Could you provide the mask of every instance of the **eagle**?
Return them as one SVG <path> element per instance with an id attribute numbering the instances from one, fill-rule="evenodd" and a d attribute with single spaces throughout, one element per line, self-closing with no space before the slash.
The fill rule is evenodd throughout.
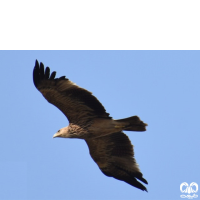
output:
<path id="1" fill-rule="evenodd" d="M 134 116 L 127 118 L 115 120 L 106 111 L 104 107 L 92 93 L 70 81 L 69 79 L 64 76 L 55 79 L 56 73 L 54 70 L 50 75 L 50 68 L 48 67 L 44 68 L 44 64 L 36 60 L 33 72 L 33 81 L 35 86 L 42 94 L 47 101 L 57 107 L 67 118 L 69 122 L 68 126 L 60 129 L 53 136 L 53 138 L 57 137 L 66 138 L 77 138 L 85 140 L 88 146 L 91 157 L 105 175 L 125 182 L 137 188 L 147 192 L 146 187 L 141 182 L 148 184 L 148 183 L 144 178 L 134 157 L 133 145 L 126 134 L 122 131 L 145 131 L 147 124 L 140 120 L 139 116 Z"/>

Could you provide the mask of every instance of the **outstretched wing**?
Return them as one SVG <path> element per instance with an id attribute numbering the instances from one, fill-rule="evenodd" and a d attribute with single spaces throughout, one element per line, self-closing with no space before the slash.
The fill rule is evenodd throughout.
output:
<path id="1" fill-rule="evenodd" d="M 148 182 L 144 179 L 142 174 L 140 171 L 135 159 L 134 158 L 133 146 L 130 141 L 127 135 L 126 135 L 122 132 L 117 132 L 107 136 L 101 137 L 94 139 L 90 139 L 86 140 L 86 142 L 89 148 L 90 154 L 93 159 L 97 164 L 103 173 L 107 176 L 116 178 L 116 179 L 124 181 L 129 184 L 144 191 L 144 190 L 147 191 L 146 187 L 141 184 L 137 179 L 138 179 L 144 183 L 148 184 Z"/>
<path id="2" fill-rule="evenodd" d="M 55 78 L 56 74 L 55 70 L 50 76 L 50 70 L 48 66 L 44 71 L 44 66 L 41 62 L 40 65 L 36 59 L 35 66 L 33 72 L 33 81 L 36 88 L 41 92 L 48 102 L 54 105 L 61 110 L 71 123 L 77 123 L 81 121 L 83 123 L 88 121 L 95 117 L 110 118 L 108 113 L 106 113 L 105 109 L 95 96 L 92 95 L 92 93 L 78 86 L 63 76 L 59 78 Z"/>

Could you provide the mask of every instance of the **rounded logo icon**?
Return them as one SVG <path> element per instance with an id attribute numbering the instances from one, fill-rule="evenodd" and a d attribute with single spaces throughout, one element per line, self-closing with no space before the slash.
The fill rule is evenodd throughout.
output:
<path id="1" fill-rule="evenodd" d="M 196 193 L 198 190 L 198 184 L 194 182 L 193 181 L 190 185 L 186 182 L 184 182 L 180 184 L 180 191 L 183 193 L 188 193 L 188 195 L 182 195 L 179 197 L 183 198 L 187 198 L 189 199 L 196 198 L 199 196 L 194 194 L 192 196 L 189 194 L 194 193 Z"/>

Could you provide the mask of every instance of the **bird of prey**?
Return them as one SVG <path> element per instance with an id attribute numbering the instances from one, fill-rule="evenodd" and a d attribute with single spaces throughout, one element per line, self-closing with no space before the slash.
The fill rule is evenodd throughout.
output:
<path id="1" fill-rule="evenodd" d="M 134 157 L 133 145 L 131 143 L 127 135 L 123 133 L 123 130 L 128 131 L 145 131 L 147 124 L 140 120 L 139 116 L 134 116 L 124 119 L 114 120 L 106 111 L 104 107 L 92 93 L 83 88 L 80 87 L 63 76 L 59 78 L 55 78 L 56 74 L 55 70 L 51 75 L 49 66 L 44 69 L 44 65 L 36 60 L 33 72 L 33 81 L 35 86 L 42 94 L 47 101 L 55 106 L 62 111 L 69 121 L 69 126 L 60 129 L 53 137 L 70 138 L 75 138 L 84 139 L 88 146 L 90 154 L 100 169 L 105 175 L 125 182 L 135 187 L 144 191 L 147 191 L 146 187 L 137 180 L 139 180 L 146 184 L 149 184 L 144 178 Z"/>

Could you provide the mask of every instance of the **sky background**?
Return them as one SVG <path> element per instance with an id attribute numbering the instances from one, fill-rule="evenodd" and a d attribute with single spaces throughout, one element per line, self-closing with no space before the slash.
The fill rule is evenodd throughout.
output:
<path id="1" fill-rule="evenodd" d="M 0 51 L 1 69 L 1 121 L 0 168 L 0 200 L 63 200 L 67 199 L 74 200 L 84 199 L 91 200 L 113 199 L 117 200 L 136 199 L 181 199 L 180 184 L 183 182 L 200 184 L 200 175 L 199 171 L 200 165 L 199 155 L 200 145 L 199 115 L 200 111 L 200 95 L 199 91 L 200 79 L 200 51 Z M 134 146 L 135 156 L 145 179 L 149 182 L 147 186 L 148 192 L 144 192 L 116 179 L 107 177 L 102 173 L 90 157 L 87 145 L 84 140 L 72 139 L 52 138 L 53 134 L 59 129 L 68 125 L 68 120 L 57 108 L 47 102 L 35 87 L 32 78 L 32 73 L 36 58 L 52 71 L 57 71 L 57 78 L 64 75 L 80 86 L 92 92 L 99 100 L 114 119 L 122 118 L 137 115 L 148 124 L 147 132 L 126 132 Z"/>

